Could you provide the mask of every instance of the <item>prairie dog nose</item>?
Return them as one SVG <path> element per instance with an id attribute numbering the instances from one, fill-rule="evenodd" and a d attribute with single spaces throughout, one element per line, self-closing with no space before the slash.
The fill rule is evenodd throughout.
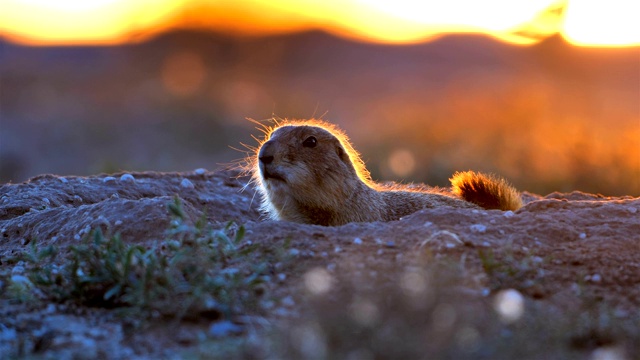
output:
<path id="1" fill-rule="evenodd" d="M 271 150 L 273 144 L 269 141 L 267 141 L 267 142 L 263 144 L 259 152 L 258 157 L 259 161 L 264 164 L 269 164 L 273 162 L 274 158 L 274 157 Z"/>

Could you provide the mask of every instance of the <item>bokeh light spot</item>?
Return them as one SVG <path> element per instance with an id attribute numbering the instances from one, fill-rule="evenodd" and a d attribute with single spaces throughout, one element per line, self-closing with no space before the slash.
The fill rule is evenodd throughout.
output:
<path id="1" fill-rule="evenodd" d="M 494 308 L 504 323 L 512 323 L 518 320 L 524 314 L 524 297 L 516 290 L 510 289 L 500 291 L 495 297 L 494 302 Z"/>
<path id="2" fill-rule="evenodd" d="M 405 177 L 412 174 L 414 172 L 416 164 L 415 158 L 412 152 L 406 149 L 397 149 L 391 153 L 388 159 L 388 163 L 389 167 L 394 174 L 395 175 L 401 177 Z"/>
<path id="3" fill-rule="evenodd" d="M 306 287 L 309 292 L 315 295 L 319 295 L 323 294 L 327 292 L 331 289 L 333 282 L 333 278 L 325 269 L 321 268 L 314 268 L 306 273 L 304 276 L 304 282 Z"/>
<path id="4" fill-rule="evenodd" d="M 162 69 L 162 81 L 164 86 L 167 91 L 174 95 L 182 97 L 193 95 L 201 86 L 205 78 L 206 70 L 202 59 L 199 55 L 189 51 L 184 51 L 169 55 L 164 62 Z"/>

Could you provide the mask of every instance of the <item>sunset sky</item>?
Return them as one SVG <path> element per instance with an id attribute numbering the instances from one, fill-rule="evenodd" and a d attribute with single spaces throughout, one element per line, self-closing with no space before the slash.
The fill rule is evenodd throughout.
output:
<path id="1" fill-rule="evenodd" d="M 207 29 L 250 35 L 263 35 L 313 29 L 321 29 L 337 35 L 356 40 L 389 43 L 411 43 L 428 40 L 446 33 L 483 33 L 514 44 L 531 44 L 557 32 L 574 45 L 602 47 L 640 46 L 640 28 L 637 24 L 637 16 L 640 12 L 640 2 L 636 0 L 534 0 L 524 1 L 502 0 L 452 0 L 446 1 L 378 0 L 160 0 L 3 0 L 0 15 L 0 35 L 12 41 L 34 45 L 116 44 L 142 40 L 159 32 L 174 28 L 188 28 Z"/>

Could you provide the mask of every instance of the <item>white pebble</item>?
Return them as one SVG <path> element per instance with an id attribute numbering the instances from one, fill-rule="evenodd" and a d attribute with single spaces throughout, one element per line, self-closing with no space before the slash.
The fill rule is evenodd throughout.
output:
<path id="1" fill-rule="evenodd" d="M 103 183 L 113 182 L 117 179 L 116 178 L 111 176 L 106 176 L 108 177 L 103 178 Z"/>
<path id="2" fill-rule="evenodd" d="M 281 273 L 277 275 L 278 280 L 280 281 L 284 281 L 286 278 L 286 274 L 282 273 Z"/>
<path id="3" fill-rule="evenodd" d="M 295 302 L 291 296 L 287 296 L 281 300 L 281 303 L 282 305 L 290 307 L 295 305 Z"/>
<path id="4" fill-rule="evenodd" d="M 423 226 L 426 227 L 431 227 L 429 226 L 433 225 L 433 223 L 428 221 L 424 223 Z"/>
<path id="5" fill-rule="evenodd" d="M 117 226 L 122 225 L 123 223 L 121 220 L 117 220 L 113 223 Z"/>
<path id="6" fill-rule="evenodd" d="M 586 239 L 586 233 L 580 233 L 579 236 L 580 239 Z"/>
<path id="7" fill-rule="evenodd" d="M 487 228 L 485 225 L 481 224 L 475 224 L 470 226 L 470 230 L 475 233 L 485 233 L 487 229 Z"/>
<path id="8" fill-rule="evenodd" d="M 229 321 L 225 321 L 221 321 L 214 323 L 210 326 L 208 331 L 208 335 L 215 338 L 219 338 L 228 336 L 242 334 L 243 328 Z"/>
<path id="9" fill-rule="evenodd" d="M 334 249 L 334 252 L 337 253 L 341 252 L 343 250 L 338 246 L 337 245 Z"/>
<path id="10" fill-rule="evenodd" d="M 58 180 L 63 183 L 68 183 L 68 180 L 64 177 L 59 177 Z"/>
<path id="11" fill-rule="evenodd" d="M 506 211 L 503 214 L 504 217 L 512 217 L 514 216 L 514 212 L 510 210 Z"/>
<path id="12" fill-rule="evenodd" d="M 203 168 L 199 168 L 195 170 L 194 169 L 194 173 L 198 175 L 202 175 L 206 173 L 207 171 L 207 170 Z"/>
<path id="13" fill-rule="evenodd" d="M 601 282 L 602 278 L 600 274 L 595 274 L 591 276 L 591 281 L 597 283 Z"/>
<path id="14" fill-rule="evenodd" d="M 635 214 L 638 210 L 638 209 L 634 207 L 630 207 L 629 209 L 628 207 L 628 211 L 633 214 Z"/>
<path id="15" fill-rule="evenodd" d="M 181 187 L 189 189 L 193 189 L 194 187 L 194 185 L 189 179 L 185 178 L 181 181 L 180 185 Z"/>
<path id="16" fill-rule="evenodd" d="M 26 276 L 22 275 L 12 275 L 11 277 L 11 281 L 16 284 L 18 284 L 29 287 L 32 285 L 31 281 Z"/>
<path id="17" fill-rule="evenodd" d="M 45 204 L 50 205 L 50 200 L 47 198 L 43 198 L 42 200 Z"/>
<path id="18" fill-rule="evenodd" d="M 299 255 L 299 250 L 293 248 L 289 250 L 289 254 L 295 256 Z"/>
<path id="19" fill-rule="evenodd" d="M 120 181 L 123 182 L 130 182 L 134 183 L 136 181 L 134 177 L 130 174 L 126 173 L 127 174 L 123 174 L 120 178 Z"/>
<path id="20" fill-rule="evenodd" d="M 358 244 L 356 245 L 362 244 L 362 239 L 361 239 L 357 237 L 354 240 L 354 244 Z"/>

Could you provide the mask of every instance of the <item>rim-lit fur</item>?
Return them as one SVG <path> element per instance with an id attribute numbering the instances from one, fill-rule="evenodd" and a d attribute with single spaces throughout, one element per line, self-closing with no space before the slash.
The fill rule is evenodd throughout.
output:
<path id="1" fill-rule="evenodd" d="M 276 120 L 276 126 L 263 128 L 264 136 L 249 163 L 253 172 L 253 181 L 262 197 L 262 209 L 271 219 L 323 225 L 340 225 L 352 222 L 392 221 L 424 208 L 443 206 L 463 208 L 479 208 L 476 204 L 462 200 L 453 194 L 434 189 L 416 189 L 402 185 L 384 186 L 373 182 L 359 155 L 353 148 L 345 134 L 334 125 L 313 119 L 301 121 Z M 315 137 L 313 146 L 305 146 L 305 140 Z"/>

